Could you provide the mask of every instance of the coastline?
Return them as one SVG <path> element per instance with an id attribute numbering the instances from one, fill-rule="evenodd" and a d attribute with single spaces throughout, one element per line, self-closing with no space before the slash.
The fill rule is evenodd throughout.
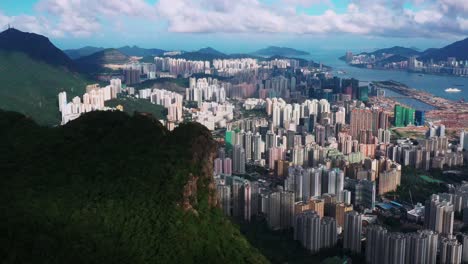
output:
<path id="1" fill-rule="evenodd" d="M 445 125 L 451 131 L 456 131 L 468 127 L 468 103 L 464 102 L 459 102 L 452 100 L 435 96 L 432 94 L 424 91 L 409 87 L 407 85 L 394 81 L 386 81 L 382 82 L 372 82 L 375 86 L 403 95 L 403 98 L 410 98 L 431 106 L 435 109 L 427 110 L 423 110 L 426 114 L 426 121 Z M 386 96 L 382 98 L 375 97 L 374 101 L 385 105 L 389 105 L 389 101 L 394 101 L 393 107 L 395 103 L 405 105 L 409 105 L 398 101 L 398 97 L 388 97 Z M 391 112 L 392 108 L 388 108 L 387 111 Z"/>
<path id="2" fill-rule="evenodd" d="M 345 63 L 350 67 L 369 70 L 387 71 L 396 72 L 404 72 L 416 74 L 429 75 L 437 76 L 452 77 L 468 78 L 468 75 L 456 75 L 445 73 L 438 73 L 428 72 L 418 71 L 414 71 L 407 69 L 397 69 L 391 68 L 375 67 L 369 68 L 364 65 L 368 65 L 366 64 L 350 64 L 348 63 L 344 60 L 340 58 L 339 59 Z M 361 65 L 363 66 L 358 66 Z"/>

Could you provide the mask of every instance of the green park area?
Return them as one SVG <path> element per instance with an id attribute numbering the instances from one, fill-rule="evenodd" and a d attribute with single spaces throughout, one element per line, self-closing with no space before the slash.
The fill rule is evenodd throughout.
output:
<path id="1" fill-rule="evenodd" d="M 447 184 L 458 184 L 464 181 L 468 181 L 468 166 L 464 166 L 453 170 L 445 170 L 431 169 L 427 171 L 406 167 L 402 168 L 401 184 L 395 192 L 388 193 L 386 196 L 390 198 L 412 203 L 423 202 L 431 196 L 429 195 L 436 193 L 447 192 L 448 190 Z"/>
<path id="2" fill-rule="evenodd" d="M 442 172 L 430 172 L 431 176 L 425 175 L 429 173 L 428 172 L 406 167 L 402 169 L 401 184 L 395 192 L 388 193 L 387 197 L 394 199 L 396 199 L 414 204 L 418 202 L 423 203 L 432 193 L 446 192 L 447 188 L 441 179 Z M 434 177 L 435 174 L 438 177 Z"/>

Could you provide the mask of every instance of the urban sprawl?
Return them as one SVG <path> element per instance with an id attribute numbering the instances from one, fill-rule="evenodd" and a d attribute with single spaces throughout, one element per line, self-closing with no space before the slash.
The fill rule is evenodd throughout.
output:
<path id="1" fill-rule="evenodd" d="M 378 85 L 353 79 L 341 79 L 332 75 L 327 67 L 292 59 L 258 60 L 250 58 L 207 61 L 193 61 L 168 57 L 155 57 L 153 63 L 136 63 L 121 65 L 122 74 L 101 77 L 109 82 L 108 86 L 88 85 L 84 94 L 68 101 L 65 91 L 57 95 L 63 125 L 87 112 L 101 110 L 122 111 L 124 106 L 106 107 L 105 102 L 112 99 L 129 97 L 163 106 L 168 111 L 163 123 L 170 131 L 182 122 L 193 121 L 208 127 L 219 144 L 219 150 L 213 162 L 213 168 L 219 202 L 225 215 L 244 221 L 263 219 L 271 230 L 293 229 L 295 240 L 312 253 L 328 248 L 341 247 L 355 254 L 364 254 L 367 263 L 455 263 L 468 262 L 468 235 L 462 234 L 463 226 L 468 224 L 468 184 L 462 181 L 448 185 L 444 192 L 429 193 L 420 203 L 412 201 L 411 185 L 408 192 L 410 199 L 404 199 L 400 193 L 407 170 L 413 172 L 412 177 L 419 177 L 419 171 L 429 180 L 439 181 L 429 176 L 435 170 L 447 175 L 461 173 L 468 156 L 468 131 L 458 128 L 448 136 L 451 125 L 431 120 L 426 113 L 385 98 L 385 89 Z M 142 82 L 160 78 L 189 78 L 184 94 L 169 90 L 152 88 L 138 89 L 133 87 Z M 404 232 L 387 227 L 392 220 L 399 226 L 412 226 L 414 232 Z M 396 131 L 400 128 L 421 132 L 416 136 L 402 136 Z M 414 57 L 403 66 L 412 68 L 429 67 L 419 64 Z M 346 54 L 350 64 L 370 60 Z M 449 63 L 454 70 L 458 64 L 450 59 Z"/>

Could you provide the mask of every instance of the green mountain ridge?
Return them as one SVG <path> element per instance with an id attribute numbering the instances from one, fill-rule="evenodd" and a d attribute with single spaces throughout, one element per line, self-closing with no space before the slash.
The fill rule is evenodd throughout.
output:
<path id="1" fill-rule="evenodd" d="M 403 47 L 399 46 L 395 46 L 390 48 L 379 49 L 375 51 L 368 53 L 365 52 L 360 54 L 363 54 L 374 55 L 379 57 L 383 55 L 384 54 L 390 54 L 402 56 L 407 57 L 420 55 L 420 52 L 414 49 L 410 48 Z"/>
<path id="2" fill-rule="evenodd" d="M 0 206 L 3 212 L 0 216 L 0 255 L 4 263 L 264 263 L 268 262 L 223 215 L 217 204 L 212 175 L 212 159 L 216 149 L 216 145 L 207 129 L 196 123 L 183 124 L 170 133 L 158 121 L 141 115 L 130 116 L 121 112 L 90 112 L 64 126 L 54 128 L 40 127 L 31 120 L 17 113 L 0 111 L 0 148 L 10 150 L 0 152 L 0 169 L 2 173 L 0 188 Z"/>
<path id="3" fill-rule="evenodd" d="M 269 46 L 269 47 L 262 49 L 256 51 L 252 53 L 254 55 L 266 57 L 277 56 L 282 56 L 286 57 L 295 56 L 299 56 L 310 55 L 308 52 L 294 49 L 292 48 L 285 47 Z"/>
<path id="4" fill-rule="evenodd" d="M 70 58 L 74 60 L 75 60 L 82 57 L 88 56 L 94 53 L 99 52 L 105 49 L 106 48 L 100 47 L 99 47 L 88 46 L 77 49 L 72 49 L 64 50 L 64 53 Z"/>
<path id="5" fill-rule="evenodd" d="M 98 65 L 107 64 L 117 64 L 124 63 L 128 61 L 129 57 L 118 50 L 116 49 L 106 49 L 92 54 L 88 56 L 82 57 L 76 60 L 77 65 L 90 64 L 100 64 Z"/>
<path id="6" fill-rule="evenodd" d="M 88 56 L 82 57 L 74 61 L 78 66 L 79 70 L 84 73 L 89 74 L 97 73 L 105 71 L 104 65 L 109 64 L 121 64 L 125 63 L 129 61 L 129 57 L 116 49 L 107 49 L 94 53 Z"/>
<path id="7" fill-rule="evenodd" d="M 20 112 L 31 117 L 39 123 L 45 125 L 56 125 L 60 123 L 60 115 L 57 100 L 58 92 L 66 91 L 69 100 L 75 96 L 81 96 L 84 92 L 87 80 L 77 73 L 68 70 L 62 67 L 56 67 L 40 61 L 35 60 L 23 53 L 19 52 L 0 51 L 0 108 Z"/>
<path id="8" fill-rule="evenodd" d="M 228 55 L 215 49 L 210 47 L 208 47 L 200 49 L 196 52 L 206 54 L 210 54 L 216 56 L 223 57 L 227 57 Z"/>
<path id="9" fill-rule="evenodd" d="M 371 52 L 363 52 L 359 54 L 373 55 L 378 58 L 383 56 L 383 54 L 393 54 L 393 56 L 388 58 L 384 59 L 386 61 L 381 61 L 378 63 L 394 62 L 398 59 L 408 58 L 412 56 L 417 56 L 419 61 L 429 62 L 432 58 L 433 62 L 446 61 L 448 57 L 454 57 L 458 60 L 468 60 L 468 38 L 458 41 L 441 48 L 430 48 L 423 51 L 419 51 L 413 48 L 408 48 L 399 46 L 395 46 L 390 48 L 379 49 L 375 51 Z M 345 55 L 339 58 L 345 61 Z"/>
<path id="10" fill-rule="evenodd" d="M 162 55 L 162 54 L 167 51 L 161 49 L 151 48 L 152 49 L 141 48 L 137 46 L 126 46 L 116 49 L 118 50 L 124 54 L 128 56 L 136 56 L 140 57 L 153 56 L 158 56 Z"/>
<path id="11" fill-rule="evenodd" d="M 148 49 L 139 47 L 134 45 L 135 46 L 124 46 L 116 49 L 122 53 L 128 56 L 146 57 L 149 56 L 159 56 L 163 54 L 165 50 L 153 48 Z M 70 58 L 74 60 L 91 55 L 98 52 L 105 50 L 106 49 L 102 47 L 97 47 L 87 46 L 83 48 L 63 50 Z"/>
<path id="12" fill-rule="evenodd" d="M 425 61 L 430 61 L 432 58 L 435 62 L 440 61 L 446 61 L 448 57 L 454 57 L 458 60 L 468 60 L 468 38 L 458 41 L 446 46 L 439 49 L 430 50 L 429 52 L 425 52 L 418 60 Z"/>
<path id="13" fill-rule="evenodd" d="M 22 32 L 14 29 L 10 29 L 0 33 L 0 108 L 8 110 L 20 112 L 31 117 L 39 123 L 45 125 L 56 125 L 60 123 L 60 115 L 57 100 L 58 93 L 62 91 L 66 91 L 70 101 L 74 96 L 83 95 L 87 81 L 83 76 L 75 71 L 76 65 L 61 51 L 57 48 L 45 37 L 35 34 Z"/>
<path id="14" fill-rule="evenodd" d="M 74 70 L 75 66 L 72 60 L 63 52 L 52 44 L 49 39 L 41 35 L 19 31 L 19 30 L 10 28 L 0 33 L 0 50 L 11 52 L 21 52 L 26 54 L 33 59 L 58 67 L 64 67 L 70 70 Z"/>

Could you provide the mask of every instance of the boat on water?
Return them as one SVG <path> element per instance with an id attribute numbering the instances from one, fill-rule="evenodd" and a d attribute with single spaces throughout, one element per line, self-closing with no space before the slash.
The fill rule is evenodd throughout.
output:
<path id="1" fill-rule="evenodd" d="M 450 93 L 456 93 L 461 92 L 461 90 L 457 88 L 449 88 L 445 89 L 445 92 Z"/>

